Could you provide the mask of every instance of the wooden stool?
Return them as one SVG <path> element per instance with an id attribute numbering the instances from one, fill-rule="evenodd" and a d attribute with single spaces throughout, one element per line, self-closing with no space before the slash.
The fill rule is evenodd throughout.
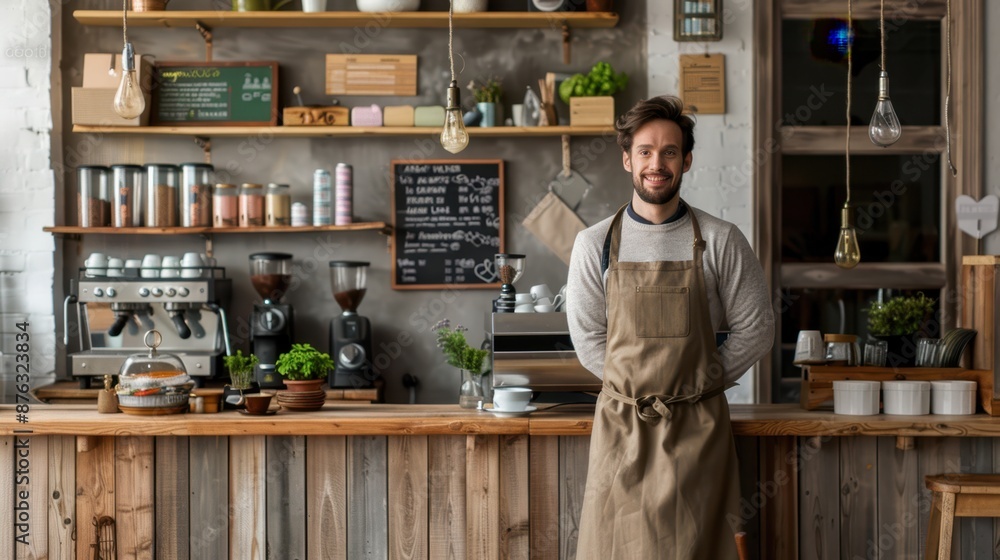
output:
<path id="1" fill-rule="evenodd" d="M 954 517 L 1000 517 L 1000 475 L 988 474 L 943 474 L 925 476 L 926 485 L 933 493 L 932 504 L 927 537 L 925 558 L 929 560 L 936 559 L 949 560 L 951 556 Z"/>

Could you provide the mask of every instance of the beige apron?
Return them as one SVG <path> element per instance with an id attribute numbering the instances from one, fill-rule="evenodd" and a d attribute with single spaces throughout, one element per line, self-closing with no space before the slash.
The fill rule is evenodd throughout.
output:
<path id="1" fill-rule="evenodd" d="M 614 216 L 606 287 L 608 334 L 603 386 L 596 408 L 576 559 L 614 560 L 618 559 L 699 560 L 736 559 L 734 532 L 726 516 L 736 519 L 739 495 L 738 468 L 722 372 L 718 357 L 703 276 L 702 255 L 705 246 L 694 212 L 688 208 L 694 235 L 693 260 L 670 262 L 618 262 L 623 208 Z"/>

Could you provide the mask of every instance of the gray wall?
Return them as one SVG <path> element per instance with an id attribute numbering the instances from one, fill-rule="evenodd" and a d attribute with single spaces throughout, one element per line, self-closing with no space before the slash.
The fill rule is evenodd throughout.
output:
<path id="1" fill-rule="evenodd" d="M 247 255 L 261 250 L 293 252 L 300 284 L 285 299 L 295 306 L 298 339 L 326 349 L 329 319 L 339 311 L 330 291 L 327 262 L 332 259 L 371 260 L 368 294 L 359 311 L 372 320 L 377 353 L 405 333 L 414 341 L 400 353 L 390 352 L 391 364 L 384 372 L 388 402 L 402 402 L 408 397 L 399 380 L 408 372 L 420 378 L 419 402 L 456 402 L 459 372 L 444 363 L 428 327 L 444 316 L 471 328 L 470 341 L 477 345 L 483 338 L 484 316 L 496 294 L 493 290 L 399 292 L 391 290 L 390 259 L 385 237 L 374 233 L 216 235 L 215 254 L 234 282 L 234 294 L 228 310 L 236 347 L 247 348 L 246 319 L 257 297 L 249 285 Z M 616 111 L 624 111 L 647 92 L 646 3 L 641 1 L 618 2 L 622 22 L 612 30 L 573 30 L 572 65 L 563 65 L 559 30 L 456 30 L 454 39 L 460 86 L 490 74 L 502 77 L 508 115 L 510 102 L 520 102 L 524 89 L 547 71 L 585 73 L 594 62 L 605 59 L 631 76 L 629 91 L 616 96 Z M 447 77 L 447 30 L 382 29 L 369 38 L 362 29 L 215 29 L 214 60 L 278 60 L 281 64 L 280 85 L 282 105 L 291 103 L 293 86 L 302 86 L 306 104 L 329 101 L 323 94 L 324 54 L 343 52 L 342 44 L 356 45 L 365 53 L 418 53 L 419 95 L 414 98 L 343 98 L 344 104 L 443 104 Z M 229 173 L 228 182 L 291 183 L 294 200 L 310 203 L 312 170 L 347 162 L 355 167 L 355 219 L 390 221 L 388 180 L 389 160 L 415 155 L 435 159 L 455 158 L 440 148 L 435 139 L 287 139 L 264 136 L 213 139 L 213 164 Z M 548 182 L 561 168 L 560 142 L 553 139 L 475 138 L 457 159 L 496 158 L 505 160 L 506 250 L 528 254 L 526 273 L 518 284 L 523 289 L 544 281 L 556 289 L 565 283 L 567 267 L 519 224 L 544 191 Z M 201 151 L 188 137 L 96 136 L 72 134 L 68 109 L 63 118 L 65 160 L 69 165 L 201 161 Z M 597 222 L 626 200 L 631 190 L 613 139 L 581 138 L 573 141 L 573 162 L 586 164 L 585 175 L 595 186 L 578 212 L 588 225 Z M 87 254 L 96 251 L 137 258 L 148 252 L 171 254 L 205 250 L 200 237 L 86 236 L 80 241 L 57 242 L 57 265 L 70 272 L 80 266 Z M 68 103 L 70 86 L 80 85 L 84 52 L 121 52 L 120 28 L 80 26 L 67 9 L 63 15 L 63 94 Z M 203 42 L 194 30 L 132 27 L 130 35 L 138 53 L 155 55 L 159 60 L 204 60 Z M 68 167 L 57 194 L 57 223 L 74 223 L 76 177 Z M 114 0 L 80 1 L 75 9 L 121 9 Z M 522 10 L 525 0 L 490 0 L 492 10 Z M 57 277 L 54 301 L 60 306 L 69 282 Z M 169 9 L 193 9 L 204 4 L 191 0 L 173 0 Z M 330 10 L 354 10 L 351 0 L 330 0 Z M 446 1 L 425 0 L 422 9 L 447 9 Z M 66 371 L 61 356 L 58 371 Z M 467 105 L 472 98 L 463 90 Z"/>

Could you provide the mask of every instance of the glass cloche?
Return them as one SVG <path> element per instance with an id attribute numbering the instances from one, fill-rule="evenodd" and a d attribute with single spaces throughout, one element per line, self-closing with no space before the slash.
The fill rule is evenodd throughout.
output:
<path id="1" fill-rule="evenodd" d="M 152 330 L 145 333 L 144 342 L 149 349 L 149 353 L 140 353 L 129 356 L 119 370 L 119 383 L 116 388 L 119 401 L 119 407 L 123 412 L 143 415 L 178 413 L 187 410 L 189 393 L 194 384 L 181 360 L 175 355 L 156 352 L 163 339 L 158 331 Z"/>

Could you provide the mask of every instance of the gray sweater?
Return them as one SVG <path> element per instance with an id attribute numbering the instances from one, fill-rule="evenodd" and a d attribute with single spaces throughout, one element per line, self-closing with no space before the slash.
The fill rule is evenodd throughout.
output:
<path id="1" fill-rule="evenodd" d="M 703 260 L 704 274 L 712 323 L 716 331 L 728 330 L 732 333 L 719 350 L 727 382 L 735 381 L 771 349 L 774 335 L 774 320 L 769 293 L 760 264 L 746 239 L 735 225 L 688 206 L 696 213 L 706 246 Z M 604 241 L 612 219 L 610 217 L 578 234 L 572 253 L 567 286 L 567 309 L 570 333 L 578 357 L 584 367 L 603 379 L 607 339 L 606 274 L 601 272 L 601 257 Z M 689 212 L 675 222 L 659 225 L 646 225 L 633 220 L 626 211 L 622 223 L 622 238 L 619 260 L 637 262 L 691 260 L 693 236 Z"/>

